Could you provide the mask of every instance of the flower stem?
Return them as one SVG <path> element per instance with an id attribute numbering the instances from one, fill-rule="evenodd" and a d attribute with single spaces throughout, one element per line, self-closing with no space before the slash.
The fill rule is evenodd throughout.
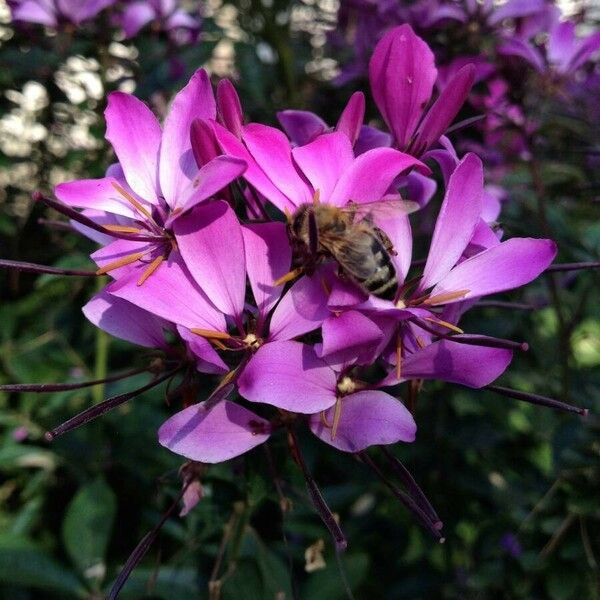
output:
<path id="1" fill-rule="evenodd" d="M 107 333 L 101 329 L 96 327 L 95 355 L 94 376 L 95 380 L 102 380 L 106 378 L 108 367 L 108 362 L 110 339 Z M 93 388 L 92 394 L 93 398 L 93 403 L 97 404 L 102 401 L 104 397 L 105 385 L 102 383 Z M 98 292 L 101 291 L 106 283 L 106 277 L 98 277 L 96 288 Z"/>

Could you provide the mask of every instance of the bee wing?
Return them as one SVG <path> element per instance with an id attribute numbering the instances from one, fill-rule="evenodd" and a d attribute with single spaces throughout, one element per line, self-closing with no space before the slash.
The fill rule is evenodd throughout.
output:
<path id="1" fill-rule="evenodd" d="M 420 206 L 416 202 L 402 199 L 397 196 L 385 198 L 379 201 L 358 204 L 352 203 L 341 209 L 345 212 L 351 212 L 354 216 L 354 222 L 358 222 L 367 218 L 379 217 L 383 219 L 398 216 L 398 214 L 403 214 L 407 215 L 419 210 Z"/>

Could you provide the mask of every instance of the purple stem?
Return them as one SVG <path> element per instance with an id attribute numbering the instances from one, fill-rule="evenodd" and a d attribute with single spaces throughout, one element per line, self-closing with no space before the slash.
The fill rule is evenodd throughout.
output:
<path id="1" fill-rule="evenodd" d="M 383 446 L 380 448 L 395 472 L 407 489 L 409 493 L 422 509 L 423 511 L 427 513 L 436 528 L 441 529 L 443 524 L 427 497 L 415 480 L 411 473 L 398 458 L 393 455 L 387 447 Z"/>
<path id="2" fill-rule="evenodd" d="M 135 390 L 118 395 L 92 406 L 85 410 L 53 429 L 46 433 L 45 437 L 48 442 L 52 441 L 57 437 L 65 433 L 81 426 L 99 417 L 139 395 L 144 392 L 155 387 L 175 374 L 182 367 L 178 367 L 160 376 L 155 378 L 147 384 Z"/>
<path id="3" fill-rule="evenodd" d="M 570 405 L 555 399 L 531 393 L 529 393 L 500 386 L 488 385 L 483 388 L 494 392 L 498 394 L 537 405 L 551 408 L 562 411 L 574 413 L 586 417 L 590 413 L 588 409 Z"/>
<path id="4" fill-rule="evenodd" d="M 401 490 L 388 479 L 374 461 L 363 451 L 357 454 L 363 461 L 404 505 L 432 535 L 436 539 L 441 543 L 445 541 L 439 529 L 439 521 L 435 524 L 430 517 L 417 503 L 413 498 Z"/>
<path id="5" fill-rule="evenodd" d="M 304 476 L 311 500 L 320 517 L 334 539 L 336 551 L 344 551 L 347 547 L 347 541 L 343 532 L 335 519 L 333 514 L 322 495 L 305 462 L 301 453 L 295 433 L 290 429 L 288 429 L 289 437 L 292 444 L 295 456 Z"/>
<path id="6" fill-rule="evenodd" d="M 593 261 L 588 262 L 568 263 L 562 263 L 551 265 L 545 271 L 556 272 L 561 272 L 577 270 L 590 269 L 596 269 L 600 268 L 600 261 Z"/>
<path id="7" fill-rule="evenodd" d="M 97 275 L 95 271 L 90 271 L 69 269 L 57 268 L 33 263 L 0 259 L 0 268 L 13 269 L 19 271 L 32 273 L 75 276 L 91 276 L 96 277 Z"/>
<path id="8" fill-rule="evenodd" d="M 10 384 L 0 385 L 0 391 L 9 392 L 35 392 L 39 393 L 64 391 L 80 389 L 88 387 L 117 381 L 134 376 L 134 375 L 148 371 L 148 367 L 144 367 L 138 369 L 132 370 L 122 374 L 112 376 L 102 379 L 73 383 L 66 383 L 54 384 L 50 383 L 34 384 Z"/>

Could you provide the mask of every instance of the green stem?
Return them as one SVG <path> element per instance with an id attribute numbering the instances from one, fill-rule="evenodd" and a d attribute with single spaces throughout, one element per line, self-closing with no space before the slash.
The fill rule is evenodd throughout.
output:
<path id="1" fill-rule="evenodd" d="M 553 306 L 558 321 L 558 354 L 560 358 L 561 374 L 561 396 L 564 401 L 568 401 L 570 393 L 570 374 L 569 361 L 571 353 L 571 337 L 555 272 L 547 272 L 546 278 Z M 547 193 L 540 166 L 534 155 L 528 164 L 536 198 L 539 218 L 542 229 L 545 236 L 552 239 L 552 233 L 547 215 L 546 200 Z"/>
<path id="2" fill-rule="evenodd" d="M 105 379 L 107 375 L 110 338 L 106 332 L 97 327 L 96 332 L 95 354 L 94 379 Z M 105 387 L 103 383 L 93 388 L 92 395 L 94 404 L 101 402 L 104 398 L 104 393 Z M 97 290 L 100 291 L 106 284 L 106 277 L 99 277 L 97 280 Z"/>

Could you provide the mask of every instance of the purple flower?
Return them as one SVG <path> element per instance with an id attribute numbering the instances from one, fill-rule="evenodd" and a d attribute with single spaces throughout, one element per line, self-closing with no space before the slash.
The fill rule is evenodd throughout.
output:
<path id="1" fill-rule="evenodd" d="M 141 285 L 177 247 L 173 226 L 178 217 L 216 194 L 244 171 L 246 165 L 238 159 L 218 155 L 199 167 L 190 142 L 190 128 L 193 120 L 212 118 L 216 115 L 215 102 L 207 72 L 199 70 L 192 77 L 188 85 L 175 96 L 163 128 L 147 106 L 132 95 L 117 92 L 111 93 L 105 114 L 107 123 L 106 138 L 110 141 L 120 163 L 110 168 L 105 179 L 81 180 L 60 184 L 55 189 L 55 194 L 61 201 L 70 206 L 104 212 L 112 222 L 104 226 L 117 237 L 125 232 L 127 239 L 119 239 L 108 244 L 93 255 L 102 272 L 110 272 L 115 278 L 134 270 L 138 273 L 137 285 Z"/>
<path id="2" fill-rule="evenodd" d="M 72 23 L 76 25 L 93 18 L 105 8 L 114 4 L 117 0 L 9 0 L 8 3 L 11 10 L 13 20 L 18 21 L 36 23 L 54 28 L 65 22 Z"/>
<path id="3" fill-rule="evenodd" d="M 397 147 L 415 156 L 419 156 L 436 143 L 457 114 L 465 100 L 474 81 L 475 67 L 467 64 L 457 72 L 442 91 L 435 103 L 426 111 L 426 107 L 431 98 L 437 75 L 433 53 L 425 42 L 415 34 L 409 25 L 402 25 L 387 32 L 375 48 L 369 67 L 370 84 L 375 101 L 395 140 Z"/>
<path id="4" fill-rule="evenodd" d="M 193 42 L 197 35 L 201 25 L 200 19 L 194 17 L 178 7 L 179 2 L 175 0 L 146 0 L 142 1 L 130 0 L 127 4 L 119 20 L 127 38 L 135 37 L 141 29 L 150 23 L 155 21 L 162 30 L 175 33 L 179 31 L 185 32 L 185 37 L 181 38 L 175 37 L 182 43 Z"/>

